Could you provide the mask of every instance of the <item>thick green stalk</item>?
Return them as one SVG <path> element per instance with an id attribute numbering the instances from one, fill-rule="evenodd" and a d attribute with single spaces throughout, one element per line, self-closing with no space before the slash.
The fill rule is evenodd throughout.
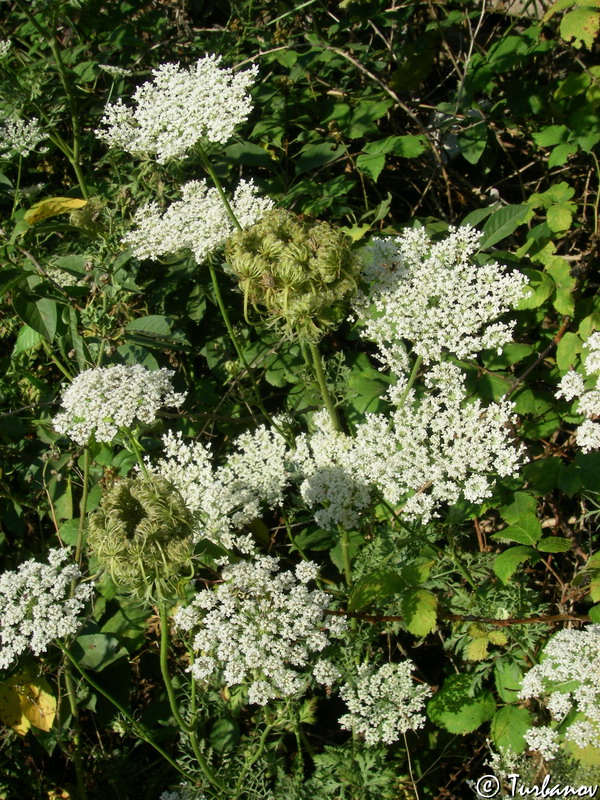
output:
<path id="1" fill-rule="evenodd" d="M 419 370 L 422 364 L 423 358 L 420 354 L 416 359 L 414 364 L 406 386 L 397 404 L 398 408 L 402 407 L 407 397 L 410 390 L 415 382 L 418 375 Z"/>
<path id="2" fill-rule="evenodd" d="M 243 788 L 243 780 L 250 769 L 258 760 L 264 751 L 267 737 L 270 732 L 275 725 L 275 723 L 265 724 L 265 725 L 259 741 L 258 747 L 251 759 L 246 762 L 238 778 L 234 792 L 233 799 L 236 800 Z"/>
<path id="3" fill-rule="evenodd" d="M 310 350 L 315 376 L 317 380 L 322 398 L 335 431 L 342 432 L 342 428 L 340 422 L 333 400 L 327 386 L 327 383 L 320 352 L 318 347 L 315 343 L 310 343 Z"/>
<path id="4" fill-rule="evenodd" d="M 64 670 L 65 686 L 68 698 L 73 724 L 73 733 L 72 737 L 73 747 L 73 762 L 75 770 L 79 800 L 87 800 L 87 796 L 85 785 L 83 763 L 81 752 L 81 728 L 77 703 L 76 690 L 71 671 L 71 667 L 70 663 L 64 663 Z"/>
<path id="5" fill-rule="evenodd" d="M 166 604 L 164 600 L 159 603 L 160 629 L 160 668 L 167 694 L 171 711 L 181 731 L 187 734 L 199 765 L 204 775 L 211 785 L 223 792 L 227 790 L 222 783 L 214 774 L 199 747 L 198 741 L 193 726 L 188 725 L 184 720 L 179 711 L 174 689 L 171 680 L 168 667 L 168 617 Z"/>
<path id="6" fill-rule="evenodd" d="M 86 446 L 83 453 L 84 462 L 83 469 L 83 481 L 82 494 L 80 504 L 80 516 L 79 520 L 76 544 L 75 559 L 78 565 L 81 565 L 82 559 L 82 549 L 86 515 L 89 486 L 90 453 L 88 447 Z"/>
<path id="7" fill-rule="evenodd" d="M 242 227 L 237 218 L 233 210 L 228 198 L 218 177 L 212 167 L 208 158 L 201 145 L 198 143 L 197 148 L 203 167 L 210 177 L 223 203 L 227 213 L 234 226 L 237 230 L 241 231 Z"/>
<path id="8" fill-rule="evenodd" d="M 94 680 L 89 675 L 79 664 L 63 644 L 57 641 L 57 644 L 69 660 L 91 687 L 101 694 L 115 706 L 127 720 L 130 724 L 134 733 L 141 739 L 151 746 L 175 769 L 188 781 L 194 781 L 195 777 L 187 773 L 176 763 L 177 762 L 157 744 L 152 739 L 149 735 L 120 702 Z"/>

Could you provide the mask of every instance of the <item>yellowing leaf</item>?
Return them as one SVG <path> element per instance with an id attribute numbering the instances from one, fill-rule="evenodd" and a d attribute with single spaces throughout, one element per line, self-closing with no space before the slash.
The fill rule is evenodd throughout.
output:
<path id="1" fill-rule="evenodd" d="M 487 656 L 489 643 L 487 637 L 479 637 L 478 637 L 471 640 L 464 649 L 464 656 L 466 660 L 473 661 L 481 661 Z"/>
<path id="2" fill-rule="evenodd" d="M 21 707 L 23 714 L 29 721 L 34 726 L 41 730 L 48 732 L 52 727 L 55 718 L 57 705 L 56 698 L 50 694 L 51 688 L 48 683 L 44 678 L 40 678 L 36 682 L 20 687 L 21 701 Z"/>
<path id="3" fill-rule="evenodd" d="M 62 197 L 55 197 L 53 198 L 47 198 L 37 203 L 29 209 L 24 215 L 24 219 L 31 225 L 55 215 L 80 209 L 86 205 L 87 201 L 82 199 Z"/>
<path id="4" fill-rule="evenodd" d="M 488 637 L 490 642 L 495 645 L 506 645 L 508 641 L 508 638 L 505 632 L 501 630 L 493 630 L 488 633 Z"/>
<path id="5" fill-rule="evenodd" d="M 15 687 L 5 683 L 0 685 L 0 721 L 5 725 L 21 735 L 25 735 L 29 729 L 31 724 L 29 720 L 24 716 L 21 707 L 21 696 Z"/>

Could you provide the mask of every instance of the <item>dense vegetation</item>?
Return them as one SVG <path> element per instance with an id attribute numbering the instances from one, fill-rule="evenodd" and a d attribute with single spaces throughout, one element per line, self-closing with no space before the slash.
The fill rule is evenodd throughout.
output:
<path id="1" fill-rule="evenodd" d="M 0 293 L 0 798 L 156 799 L 447 798 L 511 796 L 511 773 L 527 784 L 600 785 L 600 628 L 600 566 L 596 522 L 600 507 L 600 307 L 597 265 L 600 195 L 600 70 L 593 57 L 600 16 L 597 0 L 528 0 L 213 2 L 198 0 L 5 0 L 0 25 L 0 198 L 3 236 Z M 184 110 L 168 108 L 178 84 L 184 96 L 196 70 L 204 70 Z M 136 105 L 148 112 L 146 121 L 127 116 Z M 199 115 L 197 142 L 185 142 Z M 151 93 L 163 75 L 166 95 Z M 206 126 L 198 109 L 207 95 Z"/>

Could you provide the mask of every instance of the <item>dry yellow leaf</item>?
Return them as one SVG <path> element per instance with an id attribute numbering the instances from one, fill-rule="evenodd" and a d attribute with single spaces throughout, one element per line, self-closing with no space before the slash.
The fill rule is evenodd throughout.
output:
<path id="1" fill-rule="evenodd" d="M 82 199 L 62 197 L 56 197 L 52 198 L 47 198 L 33 205 L 24 215 L 24 219 L 31 225 L 48 218 L 59 214 L 73 211 L 81 208 L 85 206 L 87 201 Z"/>
<path id="2" fill-rule="evenodd" d="M 32 725 L 46 732 L 50 730 L 53 724 L 56 713 L 56 698 L 52 696 L 50 684 L 43 678 L 39 678 L 34 681 L 24 682 L 16 675 L 10 680 L 0 685 L 0 721 L 21 735 L 25 735 Z"/>

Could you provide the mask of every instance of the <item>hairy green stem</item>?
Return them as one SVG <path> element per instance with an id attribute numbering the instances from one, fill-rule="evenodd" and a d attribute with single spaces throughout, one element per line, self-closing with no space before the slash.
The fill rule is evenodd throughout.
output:
<path id="1" fill-rule="evenodd" d="M 242 227 L 235 214 L 219 179 L 212 167 L 208 158 L 204 150 L 200 144 L 198 144 L 197 149 L 203 167 L 210 177 L 222 201 L 228 215 L 234 226 L 237 230 L 241 231 Z"/>
<path id="2" fill-rule="evenodd" d="M 22 155 L 19 155 L 17 177 L 17 179 L 14 193 L 13 204 L 11 212 L 11 220 L 14 219 L 15 212 L 18 204 L 20 193 L 20 188 L 22 172 L 22 163 L 23 159 Z"/>
<path id="3" fill-rule="evenodd" d="M 141 472 L 144 477 L 148 477 L 148 471 L 142 455 L 141 447 L 134 434 L 126 428 L 122 429 L 125 434 L 127 439 L 131 445 L 133 451 L 140 467 Z"/>
<path id="4" fill-rule="evenodd" d="M 79 520 L 76 544 L 75 559 L 78 565 L 81 565 L 82 559 L 82 549 L 86 515 L 89 486 L 90 453 L 88 447 L 84 447 L 83 456 L 84 461 L 83 466 L 83 481 L 82 494 L 80 502 L 80 516 Z"/>
<path id="5" fill-rule="evenodd" d="M 57 644 L 69 660 L 90 686 L 101 694 L 115 706 L 128 721 L 132 727 L 133 732 L 141 739 L 152 747 L 175 769 L 188 781 L 195 781 L 194 777 L 183 770 L 170 755 L 159 746 L 117 699 L 95 681 L 79 664 L 66 647 L 58 641 Z"/>
<path id="6" fill-rule="evenodd" d="M 246 775 L 251 768 L 258 760 L 264 751 L 267 737 L 275 725 L 275 723 L 266 723 L 260 738 L 258 747 L 252 758 L 245 763 L 236 783 L 236 786 L 234 791 L 233 800 L 237 800 L 243 787 L 243 781 Z"/>
<path id="7" fill-rule="evenodd" d="M 321 356 L 318 346 L 313 343 L 309 344 L 314 372 L 319 386 L 320 393 L 335 431 L 342 432 L 342 428 L 340 422 L 333 400 L 328 388 L 325 373 Z"/>
<path id="8" fill-rule="evenodd" d="M 416 359 L 407 383 L 405 388 L 397 404 L 398 409 L 402 407 L 407 397 L 410 390 L 415 382 L 418 375 L 419 370 L 422 364 L 423 358 L 420 354 Z"/>
<path id="9" fill-rule="evenodd" d="M 194 728 L 185 722 L 178 708 L 174 688 L 172 684 L 168 666 L 168 647 L 169 643 L 168 628 L 168 618 L 166 602 L 162 600 L 159 605 L 160 627 L 160 668 L 167 694 L 171 711 L 181 731 L 187 734 L 199 765 L 204 775 L 210 784 L 221 791 L 225 791 L 225 787 L 219 779 L 215 776 L 206 759 L 200 750 L 197 737 Z"/>
<path id="10" fill-rule="evenodd" d="M 75 771 L 79 800 L 87 800 L 87 794 L 85 786 L 83 763 L 81 752 L 81 726 L 79 716 L 79 712 L 77 704 L 76 689 L 71 671 L 71 667 L 70 663 L 65 663 L 64 668 L 64 674 L 65 684 L 73 725 L 73 733 L 72 737 L 73 747 L 73 763 Z"/>
<path id="11" fill-rule="evenodd" d="M 349 590 L 352 587 L 353 583 L 350 554 L 350 547 L 349 532 L 344 529 L 341 535 L 341 545 L 342 559 L 346 584 Z"/>

